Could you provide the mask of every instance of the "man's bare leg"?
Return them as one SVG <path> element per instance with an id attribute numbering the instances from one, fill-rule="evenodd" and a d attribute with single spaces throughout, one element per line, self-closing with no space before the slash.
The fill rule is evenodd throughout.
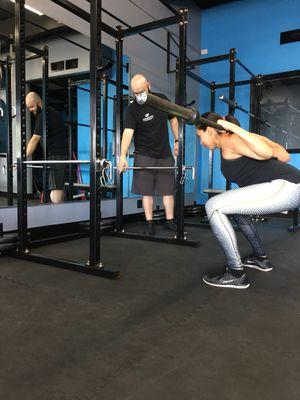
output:
<path id="1" fill-rule="evenodd" d="M 64 190 L 58 190 L 54 189 L 56 190 L 52 190 L 50 194 L 51 202 L 56 204 L 65 202 L 64 201 Z"/>

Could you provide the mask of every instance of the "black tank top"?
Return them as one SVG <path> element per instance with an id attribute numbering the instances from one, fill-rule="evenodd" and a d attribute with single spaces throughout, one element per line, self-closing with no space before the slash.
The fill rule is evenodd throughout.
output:
<path id="1" fill-rule="evenodd" d="M 296 184 L 300 183 L 300 171 L 296 168 L 275 158 L 267 160 L 257 160 L 244 156 L 231 160 L 224 159 L 221 152 L 221 169 L 223 174 L 228 181 L 235 183 L 240 187 L 261 183 L 268 182 L 277 179 L 283 179 Z"/>

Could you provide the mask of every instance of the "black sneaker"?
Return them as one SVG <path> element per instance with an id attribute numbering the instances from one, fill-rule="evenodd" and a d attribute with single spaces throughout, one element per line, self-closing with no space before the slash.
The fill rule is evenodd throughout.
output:
<path id="1" fill-rule="evenodd" d="M 236 289 L 245 289 L 249 287 L 250 285 L 247 275 L 241 271 L 241 274 L 237 274 L 237 276 L 233 275 L 233 274 L 230 269 L 226 268 L 224 272 L 220 274 L 212 276 L 208 276 L 206 275 L 203 277 L 203 281 L 207 284 L 212 286 Z"/>
<path id="2" fill-rule="evenodd" d="M 242 261 L 242 265 L 245 267 L 256 269 L 263 272 L 268 272 L 273 270 L 273 266 L 267 257 L 262 257 L 258 258 L 251 254 L 243 259 Z"/>
<path id="3" fill-rule="evenodd" d="M 155 226 L 153 221 L 146 221 L 145 226 L 144 233 L 143 231 L 144 235 L 149 236 L 154 236 L 155 234 Z"/>
<path id="4" fill-rule="evenodd" d="M 177 225 L 174 221 L 174 219 L 170 220 L 166 220 L 165 219 L 164 230 L 172 232 L 177 232 Z"/>

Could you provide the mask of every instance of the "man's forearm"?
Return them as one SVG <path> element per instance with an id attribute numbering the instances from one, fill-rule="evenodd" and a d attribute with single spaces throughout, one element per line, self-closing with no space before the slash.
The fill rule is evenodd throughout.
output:
<path id="1" fill-rule="evenodd" d="M 30 140 L 27 145 L 26 152 L 26 156 L 27 158 L 31 157 L 35 150 L 36 150 L 38 143 L 35 141 Z"/>
<path id="2" fill-rule="evenodd" d="M 121 145 L 121 152 L 120 157 L 126 157 L 128 151 L 131 143 L 133 133 L 129 133 L 125 131 L 124 130 Z"/>
<path id="3" fill-rule="evenodd" d="M 37 147 L 41 137 L 39 135 L 35 134 L 34 134 L 29 141 L 27 145 L 26 152 L 27 158 L 32 156 Z"/>
<path id="4" fill-rule="evenodd" d="M 173 135 L 175 140 L 178 140 L 179 132 L 179 127 L 178 120 L 176 117 L 171 120 L 170 121 L 171 128 L 172 132 Z"/>

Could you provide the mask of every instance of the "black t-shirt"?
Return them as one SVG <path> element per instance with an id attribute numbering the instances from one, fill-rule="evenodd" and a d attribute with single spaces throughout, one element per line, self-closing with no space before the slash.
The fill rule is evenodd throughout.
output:
<path id="1" fill-rule="evenodd" d="M 60 113 L 52 107 L 48 105 L 48 128 L 47 149 L 47 153 L 51 155 L 68 155 L 68 143 L 66 131 L 64 121 Z M 41 136 L 43 136 L 43 128 L 42 111 L 40 111 L 37 116 L 35 125 L 34 134 Z M 41 144 L 43 147 L 43 143 L 41 140 Z"/>
<path id="2" fill-rule="evenodd" d="M 168 126 L 168 119 L 172 119 L 174 116 L 148 106 L 147 103 L 143 105 L 139 105 L 135 100 L 128 107 L 125 120 L 125 129 L 134 129 L 134 139 L 135 153 L 138 153 L 155 158 L 169 158 L 172 154 L 169 141 Z M 165 95 L 158 93 L 152 93 L 166 100 L 169 100 Z"/>
<path id="3" fill-rule="evenodd" d="M 300 171 L 291 165 L 280 161 L 274 158 L 267 160 L 258 160 L 243 156 L 236 159 L 227 160 L 222 157 L 221 164 L 221 170 L 226 179 L 232 182 L 237 183 L 239 187 L 242 187 L 255 184 L 267 182 L 277 179 L 283 179 L 293 183 L 300 184 Z"/>

